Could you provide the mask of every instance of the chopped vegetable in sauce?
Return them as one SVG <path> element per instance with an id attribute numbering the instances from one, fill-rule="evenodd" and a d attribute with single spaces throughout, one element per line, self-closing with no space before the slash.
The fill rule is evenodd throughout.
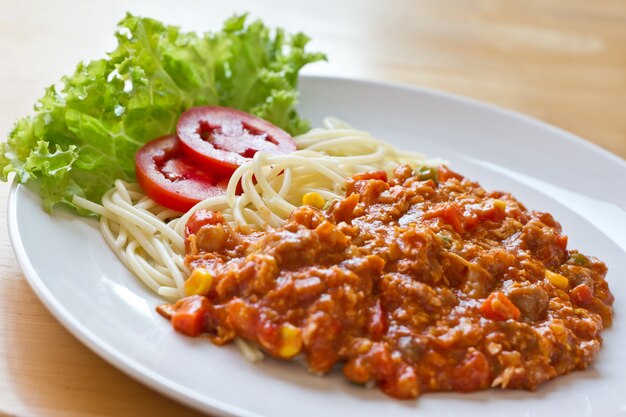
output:
<path id="1" fill-rule="evenodd" d="M 534 389 L 538 384 L 575 370 L 588 367 L 601 346 L 601 330 L 611 325 L 613 297 L 604 278 L 607 270 L 603 262 L 566 249 L 567 239 L 551 214 L 529 211 L 509 194 L 489 191 L 443 166 L 438 171 L 438 183 L 406 166 L 398 168 L 390 180 L 384 172 L 361 173 L 347 180 L 347 196 L 320 209 L 316 197 L 307 197 L 283 227 L 253 232 L 231 228 L 220 213 L 197 211 L 187 224 L 186 263 L 192 270 L 189 287 L 200 288 L 198 270 L 211 275 L 210 289 L 163 308 L 175 328 L 187 335 L 207 334 L 214 343 L 225 344 L 238 337 L 249 340 L 274 357 L 286 359 L 302 354 L 312 372 L 327 373 L 340 363 L 347 379 L 358 384 L 376 383 L 386 394 L 399 398 L 412 398 L 429 391 L 474 391 L 492 387 Z"/>

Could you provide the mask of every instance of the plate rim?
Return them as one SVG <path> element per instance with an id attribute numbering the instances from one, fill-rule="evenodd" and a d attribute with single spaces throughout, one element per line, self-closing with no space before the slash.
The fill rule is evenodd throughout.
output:
<path id="1" fill-rule="evenodd" d="M 170 379 L 163 377 L 156 372 L 144 366 L 118 351 L 84 325 L 73 315 L 55 298 L 34 268 L 25 251 L 17 223 L 17 194 L 24 186 L 13 179 L 9 190 L 7 217 L 9 237 L 14 253 L 27 282 L 39 300 L 59 323 L 84 345 L 106 362 L 112 365 L 126 375 L 147 386 L 167 397 L 205 414 L 209 411 L 221 416 L 246 417 L 264 417 L 254 413 L 252 413 L 195 392 Z"/>
<path id="2" fill-rule="evenodd" d="M 24 185 L 18 183 L 15 177 L 12 179 L 7 201 L 7 220 L 9 237 L 13 251 L 27 282 L 40 301 L 59 323 L 83 344 L 105 361 L 132 378 L 167 397 L 203 413 L 211 412 L 217 415 L 243 417 L 264 417 L 259 415 L 199 393 L 161 375 L 136 361 L 114 348 L 84 325 L 55 298 L 34 268 L 25 250 L 19 230 L 17 219 L 17 194 Z M 599 157 L 609 159 L 626 172 L 626 160 L 608 150 L 573 133 L 528 115 L 487 102 L 438 89 L 395 82 L 353 77 L 322 75 L 306 75 L 300 76 L 315 82 L 345 82 L 364 85 L 371 85 L 388 89 L 407 90 L 414 93 L 443 98 L 517 119 L 521 121 L 552 132 L 592 151 Z"/>
<path id="3" fill-rule="evenodd" d="M 474 106 L 525 122 L 550 131 L 571 140 L 617 163 L 621 168 L 626 169 L 626 159 L 595 143 L 579 135 L 560 127 L 535 117 L 523 113 L 494 103 L 431 87 L 393 81 L 374 79 L 363 77 L 356 77 L 337 75 L 327 75 L 305 74 L 300 77 L 301 78 L 329 81 L 351 82 L 357 84 L 366 84 L 373 85 L 384 88 L 389 88 L 401 90 L 408 90 L 420 94 L 425 94 L 431 96 L 440 97 L 457 102 L 462 104 Z"/>

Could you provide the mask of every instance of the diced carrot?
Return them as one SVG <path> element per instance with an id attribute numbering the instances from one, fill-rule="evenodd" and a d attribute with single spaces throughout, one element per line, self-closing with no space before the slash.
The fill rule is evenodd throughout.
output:
<path id="1" fill-rule="evenodd" d="M 444 182 L 451 178 L 455 178 L 456 179 L 461 180 L 465 177 L 451 170 L 447 167 L 447 166 L 443 165 L 438 168 L 438 176 L 439 182 Z"/>
<path id="2" fill-rule="evenodd" d="M 446 223 L 450 224 L 457 233 L 463 233 L 465 230 L 465 219 L 459 207 L 456 203 L 450 203 L 442 206 L 434 210 L 430 211 L 424 213 L 423 218 L 427 220 L 438 217 L 442 219 Z"/>
<path id="3" fill-rule="evenodd" d="M 383 392 L 395 398 L 402 399 L 411 399 L 417 397 L 420 391 L 418 377 L 415 368 L 404 363 L 402 363 L 395 366 L 395 375 L 391 378 L 380 380 L 379 385 Z"/>
<path id="4" fill-rule="evenodd" d="M 346 191 L 346 196 L 349 196 L 356 192 L 359 192 L 359 189 L 363 187 L 366 181 L 373 180 L 382 181 L 386 183 L 388 182 L 388 178 L 385 171 L 367 171 L 369 172 L 360 173 L 346 179 L 345 187 Z"/>
<path id="5" fill-rule="evenodd" d="M 226 305 L 226 310 L 228 323 L 236 330 L 239 335 L 247 339 L 255 340 L 259 337 L 258 330 L 264 324 L 259 322 L 259 311 L 255 306 L 237 297 L 233 297 Z"/>
<path id="6" fill-rule="evenodd" d="M 204 332 L 205 316 L 208 312 L 210 307 L 208 299 L 205 296 L 195 295 L 180 300 L 175 304 L 174 309 L 175 310 L 171 318 L 171 322 L 175 330 L 192 337 L 198 336 Z"/>
<path id="7" fill-rule="evenodd" d="M 502 321 L 510 319 L 517 320 L 520 316 L 520 310 L 509 300 L 507 296 L 500 292 L 492 292 L 481 306 L 480 311 L 485 318 L 498 321 Z"/>
<path id="8" fill-rule="evenodd" d="M 476 212 L 464 216 L 464 229 L 467 230 L 472 230 L 479 225 L 482 219 Z"/>
<path id="9" fill-rule="evenodd" d="M 491 378 L 490 366 L 488 361 L 482 352 L 474 350 L 467 353 L 464 361 L 454 368 L 452 383 L 455 390 L 462 392 L 470 392 L 487 388 Z"/>
<path id="10" fill-rule="evenodd" d="M 570 293 L 570 297 L 572 301 L 579 305 L 585 306 L 590 304 L 593 302 L 594 296 L 593 292 L 589 286 L 585 284 L 580 284 L 573 289 Z"/>
<path id="11" fill-rule="evenodd" d="M 560 249 L 565 250 L 566 250 L 568 242 L 568 237 L 565 235 L 559 235 L 556 239 L 556 244 Z"/>
<path id="12" fill-rule="evenodd" d="M 443 219 L 453 226 L 453 227 L 457 233 L 464 233 L 464 218 L 462 212 L 457 204 L 452 204 L 443 212 Z"/>
<path id="13" fill-rule="evenodd" d="M 379 170 L 381 171 L 370 171 L 362 173 L 357 174 L 353 177 L 355 181 L 364 180 L 380 180 L 386 182 L 389 180 L 385 171 Z"/>
<path id="14" fill-rule="evenodd" d="M 175 312 L 173 304 L 164 304 L 156 307 L 156 309 L 157 313 L 168 320 L 171 320 L 171 318 Z"/>

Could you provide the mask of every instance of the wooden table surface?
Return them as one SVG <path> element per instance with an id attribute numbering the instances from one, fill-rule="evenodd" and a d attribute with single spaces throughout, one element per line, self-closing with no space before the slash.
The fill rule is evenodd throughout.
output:
<path id="1" fill-rule="evenodd" d="M 15 119 L 29 113 L 44 87 L 55 82 L 62 74 L 70 72 L 79 60 L 99 57 L 114 46 L 113 27 L 127 10 L 197 30 L 215 29 L 230 14 L 247 10 L 271 24 L 304 31 L 314 38 L 313 47 L 327 52 L 330 62 L 313 66 L 308 72 L 396 81 L 435 88 L 473 97 L 525 113 L 585 137 L 622 157 L 626 157 L 626 1 L 622 0 L 384 0 L 342 0 L 188 1 L 83 1 L 77 0 L 25 1 L 0 0 L 0 137 L 5 137 Z M 98 357 L 67 332 L 46 310 L 25 281 L 10 246 L 6 226 L 6 197 L 9 187 L 1 183 L 0 190 L 0 415 L 33 416 L 148 416 L 197 415 L 192 411 L 146 388 Z"/>

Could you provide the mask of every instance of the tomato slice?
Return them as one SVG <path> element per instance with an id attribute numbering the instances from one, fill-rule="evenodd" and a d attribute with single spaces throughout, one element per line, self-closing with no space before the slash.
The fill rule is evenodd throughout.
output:
<path id="1" fill-rule="evenodd" d="M 154 140 L 146 144 L 136 153 L 135 160 L 136 175 L 139 183 L 148 196 L 158 203 L 168 208 L 183 212 L 187 211 L 197 203 L 207 198 L 225 194 L 228 179 L 216 175 L 199 168 L 182 153 L 179 139 L 174 135 L 169 135 Z"/>
<path id="2" fill-rule="evenodd" d="M 199 166 L 210 167 L 212 171 L 226 174 L 231 173 L 241 165 L 251 160 L 255 153 L 259 151 L 269 152 L 273 154 L 286 154 L 296 150 L 296 144 L 290 135 L 271 123 L 242 111 L 223 107 L 211 106 L 191 108 L 180 116 L 177 126 L 177 134 L 181 141 L 181 147 L 184 153 Z"/>

